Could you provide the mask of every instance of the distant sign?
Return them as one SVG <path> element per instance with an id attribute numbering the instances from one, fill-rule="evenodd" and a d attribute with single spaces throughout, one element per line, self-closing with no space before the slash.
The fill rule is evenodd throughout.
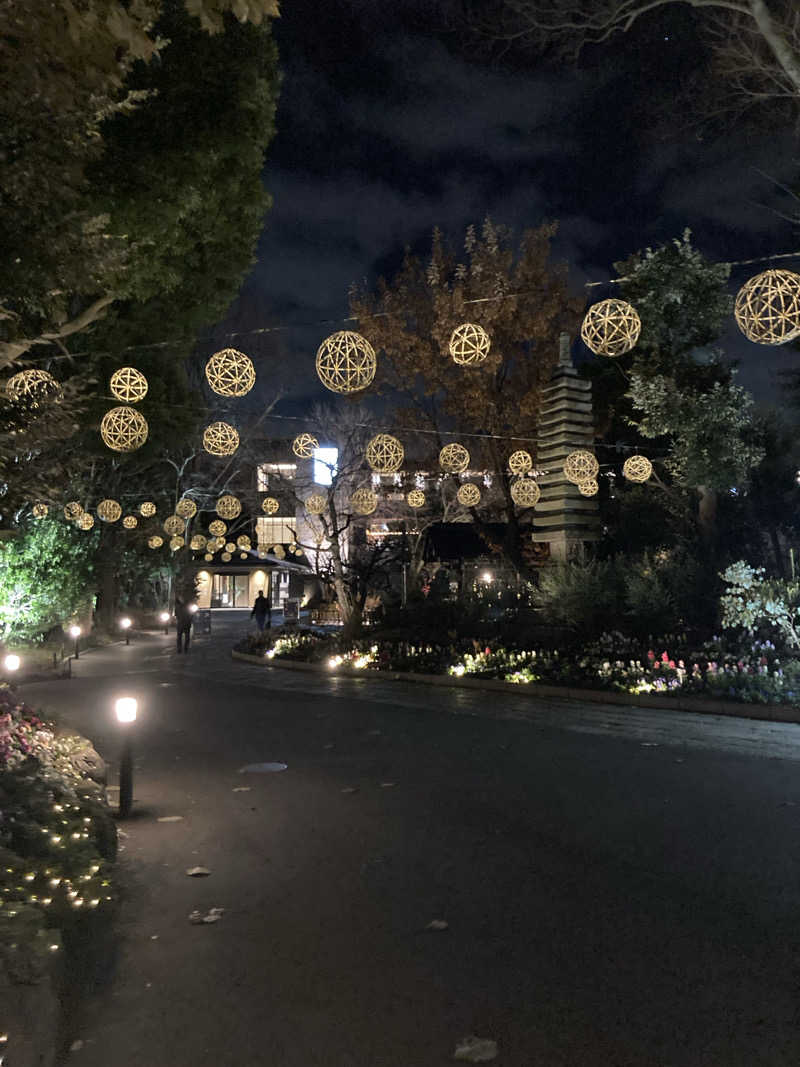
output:
<path id="1" fill-rule="evenodd" d="M 284 623 L 289 624 L 298 623 L 299 619 L 299 612 L 300 602 L 298 598 L 289 598 L 284 601 Z"/>

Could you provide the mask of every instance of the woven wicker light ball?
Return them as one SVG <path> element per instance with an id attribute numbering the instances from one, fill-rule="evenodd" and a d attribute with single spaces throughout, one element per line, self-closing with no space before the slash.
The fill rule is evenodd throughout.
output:
<path id="1" fill-rule="evenodd" d="M 201 534 L 196 534 L 192 536 L 190 543 L 190 548 L 194 551 L 201 551 L 205 549 L 207 545 L 207 538 Z"/>
<path id="2" fill-rule="evenodd" d="M 148 540 L 148 547 L 151 549 L 155 549 L 160 548 L 163 544 L 163 539 L 157 535 L 152 535 Z"/>
<path id="3" fill-rule="evenodd" d="M 215 511 L 220 518 L 229 520 L 238 517 L 242 510 L 242 506 L 240 500 L 235 496 L 230 494 L 226 494 L 217 499 Z"/>
<path id="4" fill-rule="evenodd" d="M 387 474 L 397 472 L 403 464 L 404 456 L 404 448 L 400 441 L 395 437 L 389 434 L 382 433 L 373 437 L 369 442 L 366 449 L 366 459 L 369 466 L 374 472 Z"/>
<path id="5" fill-rule="evenodd" d="M 124 516 L 122 520 L 122 525 L 127 529 L 133 529 L 137 527 L 138 523 L 138 519 L 133 515 L 128 514 Z"/>
<path id="6" fill-rule="evenodd" d="M 378 496 L 374 491 L 368 488 L 359 488 L 354 491 L 350 499 L 350 503 L 352 508 L 357 514 L 365 516 L 372 514 L 377 509 L 378 503 Z"/>
<path id="7" fill-rule="evenodd" d="M 279 502 L 276 498 L 267 496 L 263 499 L 261 506 L 263 512 L 268 515 L 272 515 L 276 514 L 280 506 Z"/>
<path id="8" fill-rule="evenodd" d="M 644 483 L 649 479 L 653 471 L 652 463 L 644 455 L 632 455 L 623 463 L 623 476 L 628 480 L 638 483 Z"/>
<path id="9" fill-rule="evenodd" d="M 309 459 L 313 457 L 314 450 L 318 448 L 318 440 L 312 435 L 308 433 L 301 433 L 295 437 L 292 443 L 292 452 L 299 458 Z"/>
<path id="10" fill-rule="evenodd" d="M 209 532 L 216 537 L 224 535 L 227 529 L 226 523 L 216 518 L 209 523 Z"/>
<path id="11" fill-rule="evenodd" d="M 466 470 L 470 461 L 470 456 L 468 450 L 460 444 L 456 443 L 450 443 L 442 448 L 439 455 L 439 462 L 442 469 L 447 472 L 452 473 L 460 473 Z"/>
<path id="12" fill-rule="evenodd" d="M 197 512 L 197 504 L 190 498 L 184 497 L 177 502 L 175 509 L 175 513 L 186 519 L 192 518 Z"/>
<path id="13" fill-rule="evenodd" d="M 211 551 L 216 552 L 222 550 L 225 545 L 225 538 L 221 536 L 216 536 L 208 542 L 207 546 Z"/>
<path id="14" fill-rule="evenodd" d="M 157 510 L 156 506 L 153 502 L 145 501 L 140 505 L 139 510 L 141 517 L 151 517 L 155 515 Z"/>
<path id="15" fill-rule="evenodd" d="M 40 519 L 47 516 L 49 509 L 47 504 L 43 503 L 37 503 L 33 505 L 32 513 L 35 518 Z"/>
<path id="16" fill-rule="evenodd" d="M 481 496 L 481 492 L 478 486 L 472 483 L 465 483 L 458 488 L 457 495 L 457 499 L 460 504 L 465 507 L 476 507 L 480 502 Z"/>
<path id="17" fill-rule="evenodd" d="M 95 524 L 94 516 L 88 513 L 84 513 L 75 521 L 78 528 L 84 531 L 87 531 L 93 528 Z"/>
<path id="18" fill-rule="evenodd" d="M 423 507 L 425 504 L 425 495 L 423 491 L 418 489 L 413 489 L 408 493 L 406 498 L 408 505 L 412 508 L 417 509 Z"/>
<path id="19" fill-rule="evenodd" d="M 83 509 L 80 503 L 73 501 L 69 501 L 64 507 L 64 517 L 69 521 L 74 521 L 80 517 L 83 513 Z"/>
<path id="20" fill-rule="evenodd" d="M 107 522 L 115 522 L 122 516 L 122 509 L 119 503 L 113 499 L 104 499 L 97 506 L 97 514 L 100 519 Z"/>
<path id="21" fill-rule="evenodd" d="M 171 538 L 169 542 L 169 547 L 173 552 L 179 550 L 185 546 L 185 538 L 180 535 L 176 535 Z"/>
<path id="22" fill-rule="evenodd" d="M 226 348 L 212 355 L 206 363 L 205 372 L 207 380 L 212 390 L 219 395 L 229 397 L 240 397 L 245 395 L 253 388 L 256 378 L 254 366 L 249 357 L 233 348 Z"/>
<path id="23" fill-rule="evenodd" d="M 454 329 L 449 342 L 449 352 L 455 363 L 462 365 L 476 365 L 484 362 L 489 354 L 491 343 L 490 336 L 483 327 L 472 323 L 463 323 Z"/>
<path id="24" fill-rule="evenodd" d="M 239 555 L 240 555 L 240 559 L 245 560 L 246 560 L 250 557 L 246 551 L 242 551 Z"/>
<path id="25" fill-rule="evenodd" d="M 585 450 L 576 450 L 569 454 L 564 461 L 564 474 L 567 480 L 577 485 L 596 477 L 599 467 L 597 459 L 589 452 Z"/>
<path id="26" fill-rule="evenodd" d="M 225 551 L 221 554 L 220 558 L 222 562 L 230 562 L 232 556 L 230 552 Z"/>
<path id="27" fill-rule="evenodd" d="M 578 485 L 578 490 L 582 496 L 589 497 L 596 495 L 598 493 L 599 487 L 597 480 L 593 478 L 580 482 Z"/>
<path id="28" fill-rule="evenodd" d="M 348 331 L 339 331 L 326 338 L 319 347 L 316 357 L 316 369 L 321 382 L 330 390 L 337 393 L 344 394 L 361 391 L 371 384 L 375 376 L 376 368 L 376 357 L 373 348 L 365 338 L 356 332 Z"/>
<path id="29" fill-rule="evenodd" d="M 258 558 L 262 560 L 267 558 L 268 554 L 265 549 L 259 549 L 257 553 Z"/>
<path id="30" fill-rule="evenodd" d="M 112 375 L 110 381 L 110 390 L 116 398 L 126 404 L 137 403 L 145 397 L 148 391 L 148 383 L 144 374 L 133 367 L 123 367 L 116 370 Z"/>
<path id="31" fill-rule="evenodd" d="M 522 478 L 511 484 L 510 491 L 512 499 L 517 506 L 523 508 L 536 506 L 540 497 L 540 486 L 532 479 L 526 478 Z"/>
<path id="32" fill-rule="evenodd" d="M 236 546 L 234 542 L 227 542 L 224 546 L 225 552 L 232 554 L 236 550 Z"/>
<path id="33" fill-rule="evenodd" d="M 205 562 L 209 562 L 213 561 L 213 556 L 212 554 L 207 552 L 204 556 L 204 560 Z"/>
<path id="34" fill-rule="evenodd" d="M 281 559 L 285 558 L 286 553 L 283 547 L 279 544 L 274 547 L 273 555 L 277 558 Z"/>
<path id="35" fill-rule="evenodd" d="M 319 515 L 324 512 L 327 506 L 327 501 L 325 497 L 319 494 L 313 494 L 305 500 L 304 505 L 306 511 L 313 515 Z"/>
<path id="36" fill-rule="evenodd" d="M 737 295 L 734 310 L 735 319 L 742 333 L 752 342 L 769 345 L 779 345 L 794 339 L 800 332 L 800 274 L 791 271 L 770 269 L 751 278 L 742 286 Z"/>
<path id="37" fill-rule="evenodd" d="M 237 547 L 249 549 L 251 546 L 251 541 L 249 536 L 244 534 L 237 537 L 236 542 Z"/>
<path id="38" fill-rule="evenodd" d="M 60 388 L 57 382 L 47 371 L 38 369 L 29 369 L 16 373 L 5 382 L 5 389 L 8 399 L 12 401 L 25 400 L 35 407 L 42 401 L 56 398 L 60 392 Z"/>
<path id="39" fill-rule="evenodd" d="M 633 349 L 638 340 L 641 329 L 641 321 L 634 307 L 628 302 L 613 297 L 599 302 L 590 308 L 584 318 L 581 328 L 581 338 L 594 354 L 618 357 Z"/>
<path id="40" fill-rule="evenodd" d="M 100 431 L 104 443 L 112 450 L 124 453 L 129 453 L 135 451 L 144 445 L 148 436 L 148 424 L 144 416 L 133 408 L 128 406 L 121 406 L 109 410 L 104 416 L 101 422 Z"/>
<path id="41" fill-rule="evenodd" d="M 533 462 L 530 453 L 525 450 L 517 450 L 510 455 L 508 461 L 508 468 L 511 473 L 518 476 L 524 475 L 532 469 Z"/>
<path id="42" fill-rule="evenodd" d="M 186 524 L 184 519 L 176 514 L 172 514 L 165 519 L 163 523 L 163 528 L 164 532 L 171 536 L 182 534 L 184 532 Z"/>
<path id="43" fill-rule="evenodd" d="M 203 449 L 214 456 L 227 456 L 235 453 L 239 445 L 239 435 L 235 428 L 226 422 L 220 421 L 211 424 L 203 431 Z"/>

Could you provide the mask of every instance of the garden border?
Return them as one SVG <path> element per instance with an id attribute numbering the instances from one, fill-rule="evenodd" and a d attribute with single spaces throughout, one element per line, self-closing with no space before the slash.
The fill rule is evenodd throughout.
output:
<path id="1" fill-rule="evenodd" d="M 535 699 L 550 698 L 694 713 L 788 723 L 800 723 L 800 707 L 785 705 L 760 705 L 706 698 L 659 697 L 648 694 L 631 694 L 612 691 L 548 685 L 539 683 L 517 684 L 500 680 L 390 671 L 365 671 L 358 673 L 350 669 L 331 668 L 321 664 L 265 657 L 236 651 L 231 649 L 232 659 L 263 666 L 352 678 L 369 678 L 420 683 L 444 687 L 496 691 Z"/>

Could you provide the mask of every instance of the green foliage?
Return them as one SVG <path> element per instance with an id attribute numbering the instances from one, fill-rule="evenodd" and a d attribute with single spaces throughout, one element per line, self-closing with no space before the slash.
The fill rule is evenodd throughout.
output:
<path id="1" fill-rule="evenodd" d="M 23 528 L 16 539 L 0 542 L 0 637 L 4 640 L 36 640 L 52 627 L 61 623 L 86 604 L 92 587 L 93 561 L 98 535 L 78 530 L 57 519 L 35 520 Z"/>
<path id="2" fill-rule="evenodd" d="M 590 560 L 545 568 L 541 573 L 539 588 L 533 595 L 534 604 L 541 609 L 548 623 L 570 627 L 592 633 L 599 632 L 612 621 L 617 621 L 623 609 L 623 583 L 616 560 Z"/>
<path id="3" fill-rule="evenodd" d="M 729 587 L 720 600 L 722 626 L 726 628 L 740 627 L 752 634 L 762 627 L 777 628 L 790 646 L 800 649 L 800 583 L 777 579 L 766 579 L 764 568 L 755 568 L 740 559 L 728 567 L 721 576 Z"/>

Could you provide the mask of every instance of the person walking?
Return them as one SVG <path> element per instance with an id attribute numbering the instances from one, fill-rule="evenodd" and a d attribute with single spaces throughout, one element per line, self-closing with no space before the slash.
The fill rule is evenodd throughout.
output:
<path id="1" fill-rule="evenodd" d="M 183 652 L 188 653 L 190 641 L 192 620 L 193 618 L 188 606 L 180 597 L 176 596 L 174 613 L 177 625 L 176 629 L 177 637 L 177 651 L 179 654 Z"/>
<path id="2" fill-rule="evenodd" d="M 255 617 L 256 623 L 259 630 L 263 632 L 266 623 L 267 629 L 271 629 L 271 606 L 269 601 L 264 595 L 263 590 L 260 590 L 256 598 L 251 614 L 251 618 Z"/>

